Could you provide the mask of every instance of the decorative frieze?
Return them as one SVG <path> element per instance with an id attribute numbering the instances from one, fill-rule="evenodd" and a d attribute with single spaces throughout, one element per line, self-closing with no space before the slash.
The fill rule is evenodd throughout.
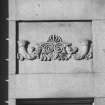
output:
<path id="1" fill-rule="evenodd" d="M 56 35 L 50 35 L 47 41 L 46 42 L 36 43 L 37 44 L 33 46 L 30 44 L 32 43 L 26 40 L 23 40 L 19 41 L 18 46 L 19 46 L 18 53 L 18 59 L 21 61 L 26 60 L 30 60 L 41 59 L 39 60 L 44 61 L 61 60 L 66 60 L 66 61 L 70 59 L 70 58 L 74 58 L 76 60 L 81 60 L 85 59 L 87 60 L 92 59 L 93 55 L 91 54 L 93 53 L 92 50 L 92 44 L 90 40 L 86 40 L 80 41 L 80 46 L 78 47 L 73 47 L 72 43 L 68 43 L 64 41 L 63 41 L 61 37 Z"/>

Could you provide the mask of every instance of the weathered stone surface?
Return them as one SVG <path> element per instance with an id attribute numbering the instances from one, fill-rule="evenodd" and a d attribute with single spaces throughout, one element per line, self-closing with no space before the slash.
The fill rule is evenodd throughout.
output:
<path id="1" fill-rule="evenodd" d="M 47 42 L 46 41 L 50 35 L 54 34 L 55 35 L 61 36 L 64 42 L 72 43 L 73 46 L 76 47 L 80 48 L 80 41 L 83 40 L 87 39 L 92 41 L 92 29 L 91 22 L 69 22 L 67 23 L 63 22 L 49 23 L 45 22 L 47 23 L 20 23 L 19 26 L 19 40 L 26 40 L 31 41 L 29 42 L 33 44 L 34 47 L 35 43 Z M 67 61 L 58 61 L 54 60 L 45 62 L 45 61 L 36 60 L 30 61 L 26 60 L 22 62 L 20 60 L 19 63 L 19 72 L 22 73 L 69 73 L 92 72 L 92 59 L 88 60 L 74 60 L 73 58 Z"/>
<path id="2" fill-rule="evenodd" d="M 15 68 L 16 70 L 16 26 L 15 28 L 16 24 L 15 21 L 10 21 L 9 24 L 9 74 L 15 74 L 16 72 Z"/>
<path id="3" fill-rule="evenodd" d="M 92 0 L 92 15 L 93 13 L 92 19 L 105 19 L 105 0 Z"/>
<path id="4" fill-rule="evenodd" d="M 54 19 L 61 20 L 78 19 L 87 19 L 91 17 L 91 10 L 92 4 L 91 0 L 63 0 L 43 0 L 45 1 L 41 0 L 16 0 L 16 19 L 29 20 L 52 20 Z"/>
<path id="5" fill-rule="evenodd" d="M 9 13 L 10 19 L 17 20 L 79 20 L 95 19 L 105 19 L 105 0 L 49 0 L 43 0 L 45 1 L 39 0 L 15 0 L 17 1 L 11 0 L 10 4 L 9 5 Z"/>
<path id="6" fill-rule="evenodd" d="M 99 98 L 95 97 L 94 101 L 94 105 L 105 105 L 105 97 L 101 98 L 103 97 L 97 97 Z"/>
<path id="7" fill-rule="evenodd" d="M 93 56 L 94 54 L 93 61 L 93 71 L 96 72 L 102 72 L 100 73 L 104 72 L 105 74 L 105 21 L 104 20 L 100 21 L 96 20 L 98 21 L 94 21 L 92 22 L 93 32 L 93 45 L 94 43 L 93 52 L 94 53 Z"/>
<path id="8" fill-rule="evenodd" d="M 15 97 L 16 98 L 40 98 L 57 97 L 89 97 L 93 96 L 93 75 L 89 73 L 82 73 L 80 74 L 74 74 L 76 75 L 70 74 L 43 74 L 23 75 L 16 75 L 14 79 L 12 78 L 11 80 L 15 82 L 15 88 L 14 93 L 15 93 L 11 98 Z M 12 90 L 10 87 L 11 91 L 12 93 Z"/>
<path id="9" fill-rule="evenodd" d="M 95 89 L 94 87 L 95 91 L 95 96 L 98 97 L 105 97 L 105 90 L 104 92 L 105 86 L 105 73 L 95 73 L 95 76 L 94 74 L 95 77 L 94 79 L 95 83 L 95 87 L 94 85 Z"/>

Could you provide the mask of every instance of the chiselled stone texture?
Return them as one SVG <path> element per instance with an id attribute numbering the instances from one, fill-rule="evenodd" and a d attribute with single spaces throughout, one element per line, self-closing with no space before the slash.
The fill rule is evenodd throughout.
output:
<path id="1" fill-rule="evenodd" d="M 18 70 L 20 74 L 23 73 L 23 74 L 38 73 L 52 73 L 50 74 L 57 73 L 80 73 L 80 72 L 84 73 L 88 72 L 92 72 L 92 59 L 93 61 L 92 55 L 91 57 L 93 51 L 92 50 L 93 46 L 92 35 L 92 30 L 91 21 L 86 22 L 82 21 L 82 22 L 77 21 L 73 22 L 69 21 L 70 22 L 19 22 L 18 27 L 19 25 L 19 33 L 17 34 L 19 38 L 18 39 L 20 40 L 17 40 L 18 48 L 19 48 L 17 52 L 22 59 L 17 59 L 17 60 L 19 64 Z M 59 55 L 58 57 L 56 56 Z"/>
<path id="2" fill-rule="evenodd" d="M 32 46 L 28 44 L 30 44 L 30 42 L 23 40 L 19 42 L 19 50 L 18 57 L 21 61 L 25 59 L 31 60 L 40 59 L 42 60 L 40 61 L 44 61 L 59 60 L 69 60 L 73 55 L 74 57 L 74 59 L 78 60 L 87 59 L 87 60 L 92 58 L 92 52 L 91 48 L 92 50 L 90 43 L 91 45 L 90 41 L 86 40 L 85 41 L 81 41 L 81 45 L 80 48 L 74 47 L 73 49 L 72 44 L 73 43 L 68 43 L 64 42 L 60 36 L 54 35 L 50 35 L 47 41 L 48 42 L 37 43 L 36 46 Z"/>

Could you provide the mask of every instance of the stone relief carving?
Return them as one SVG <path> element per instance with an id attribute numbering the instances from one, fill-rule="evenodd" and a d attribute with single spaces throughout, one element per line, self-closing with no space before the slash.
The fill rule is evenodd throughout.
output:
<path id="1" fill-rule="evenodd" d="M 87 60 L 92 58 L 93 54 L 92 47 L 92 42 L 89 40 L 82 40 L 81 42 L 80 40 L 80 45 L 78 49 L 78 51 L 74 56 L 75 59 L 78 60 L 87 59 Z"/>
<path id="2" fill-rule="evenodd" d="M 47 41 L 46 42 L 36 43 L 36 45 L 32 46 L 30 42 L 26 40 L 23 40 L 19 41 L 18 46 L 19 46 L 18 53 L 18 59 L 21 61 L 26 60 L 30 60 L 41 59 L 39 60 L 44 61 L 61 60 L 69 60 L 70 58 L 74 58 L 76 60 L 81 60 L 85 59 L 87 60 L 92 59 L 93 55 L 91 54 L 93 53 L 92 50 L 92 45 L 91 41 L 87 40 L 80 41 L 80 46 L 78 47 L 73 47 L 72 43 L 68 43 L 64 41 L 63 41 L 61 37 L 56 35 L 50 35 Z"/>

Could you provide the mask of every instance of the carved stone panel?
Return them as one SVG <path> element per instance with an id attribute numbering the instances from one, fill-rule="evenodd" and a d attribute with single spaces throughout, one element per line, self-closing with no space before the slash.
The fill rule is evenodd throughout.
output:
<path id="1" fill-rule="evenodd" d="M 91 46 L 92 42 L 89 40 L 85 40 L 85 39 L 80 42 L 81 43 L 79 47 L 72 47 L 72 43 L 68 43 L 64 42 L 60 36 L 54 35 L 50 35 L 47 41 L 45 42 L 40 43 L 36 43 L 36 45 L 31 45 L 31 43 L 30 42 L 26 40 L 22 40 L 18 42 L 18 45 L 19 47 L 17 56 L 20 61 L 29 60 L 33 60 L 40 59 L 42 61 L 48 61 L 57 60 L 62 61 L 60 60 L 65 61 L 66 59 L 66 61 L 72 58 L 72 57 L 76 60 L 81 60 L 85 59 L 88 60 L 92 59 L 93 55 L 92 54 L 92 44 Z"/>
<path id="2" fill-rule="evenodd" d="M 29 23 L 24 22 L 26 23 L 19 23 L 19 37 L 18 46 L 17 59 L 19 62 L 19 73 L 68 73 L 75 72 L 73 73 L 82 72 L 92 72 L 91 65 L 92 67 L 92 60 L 93 56 L 92 47 L 92 37 L 91 26 L 91 22 L 49 22 L 35 23 L 37 22 L 31 23 L 27 22 Z"/>

